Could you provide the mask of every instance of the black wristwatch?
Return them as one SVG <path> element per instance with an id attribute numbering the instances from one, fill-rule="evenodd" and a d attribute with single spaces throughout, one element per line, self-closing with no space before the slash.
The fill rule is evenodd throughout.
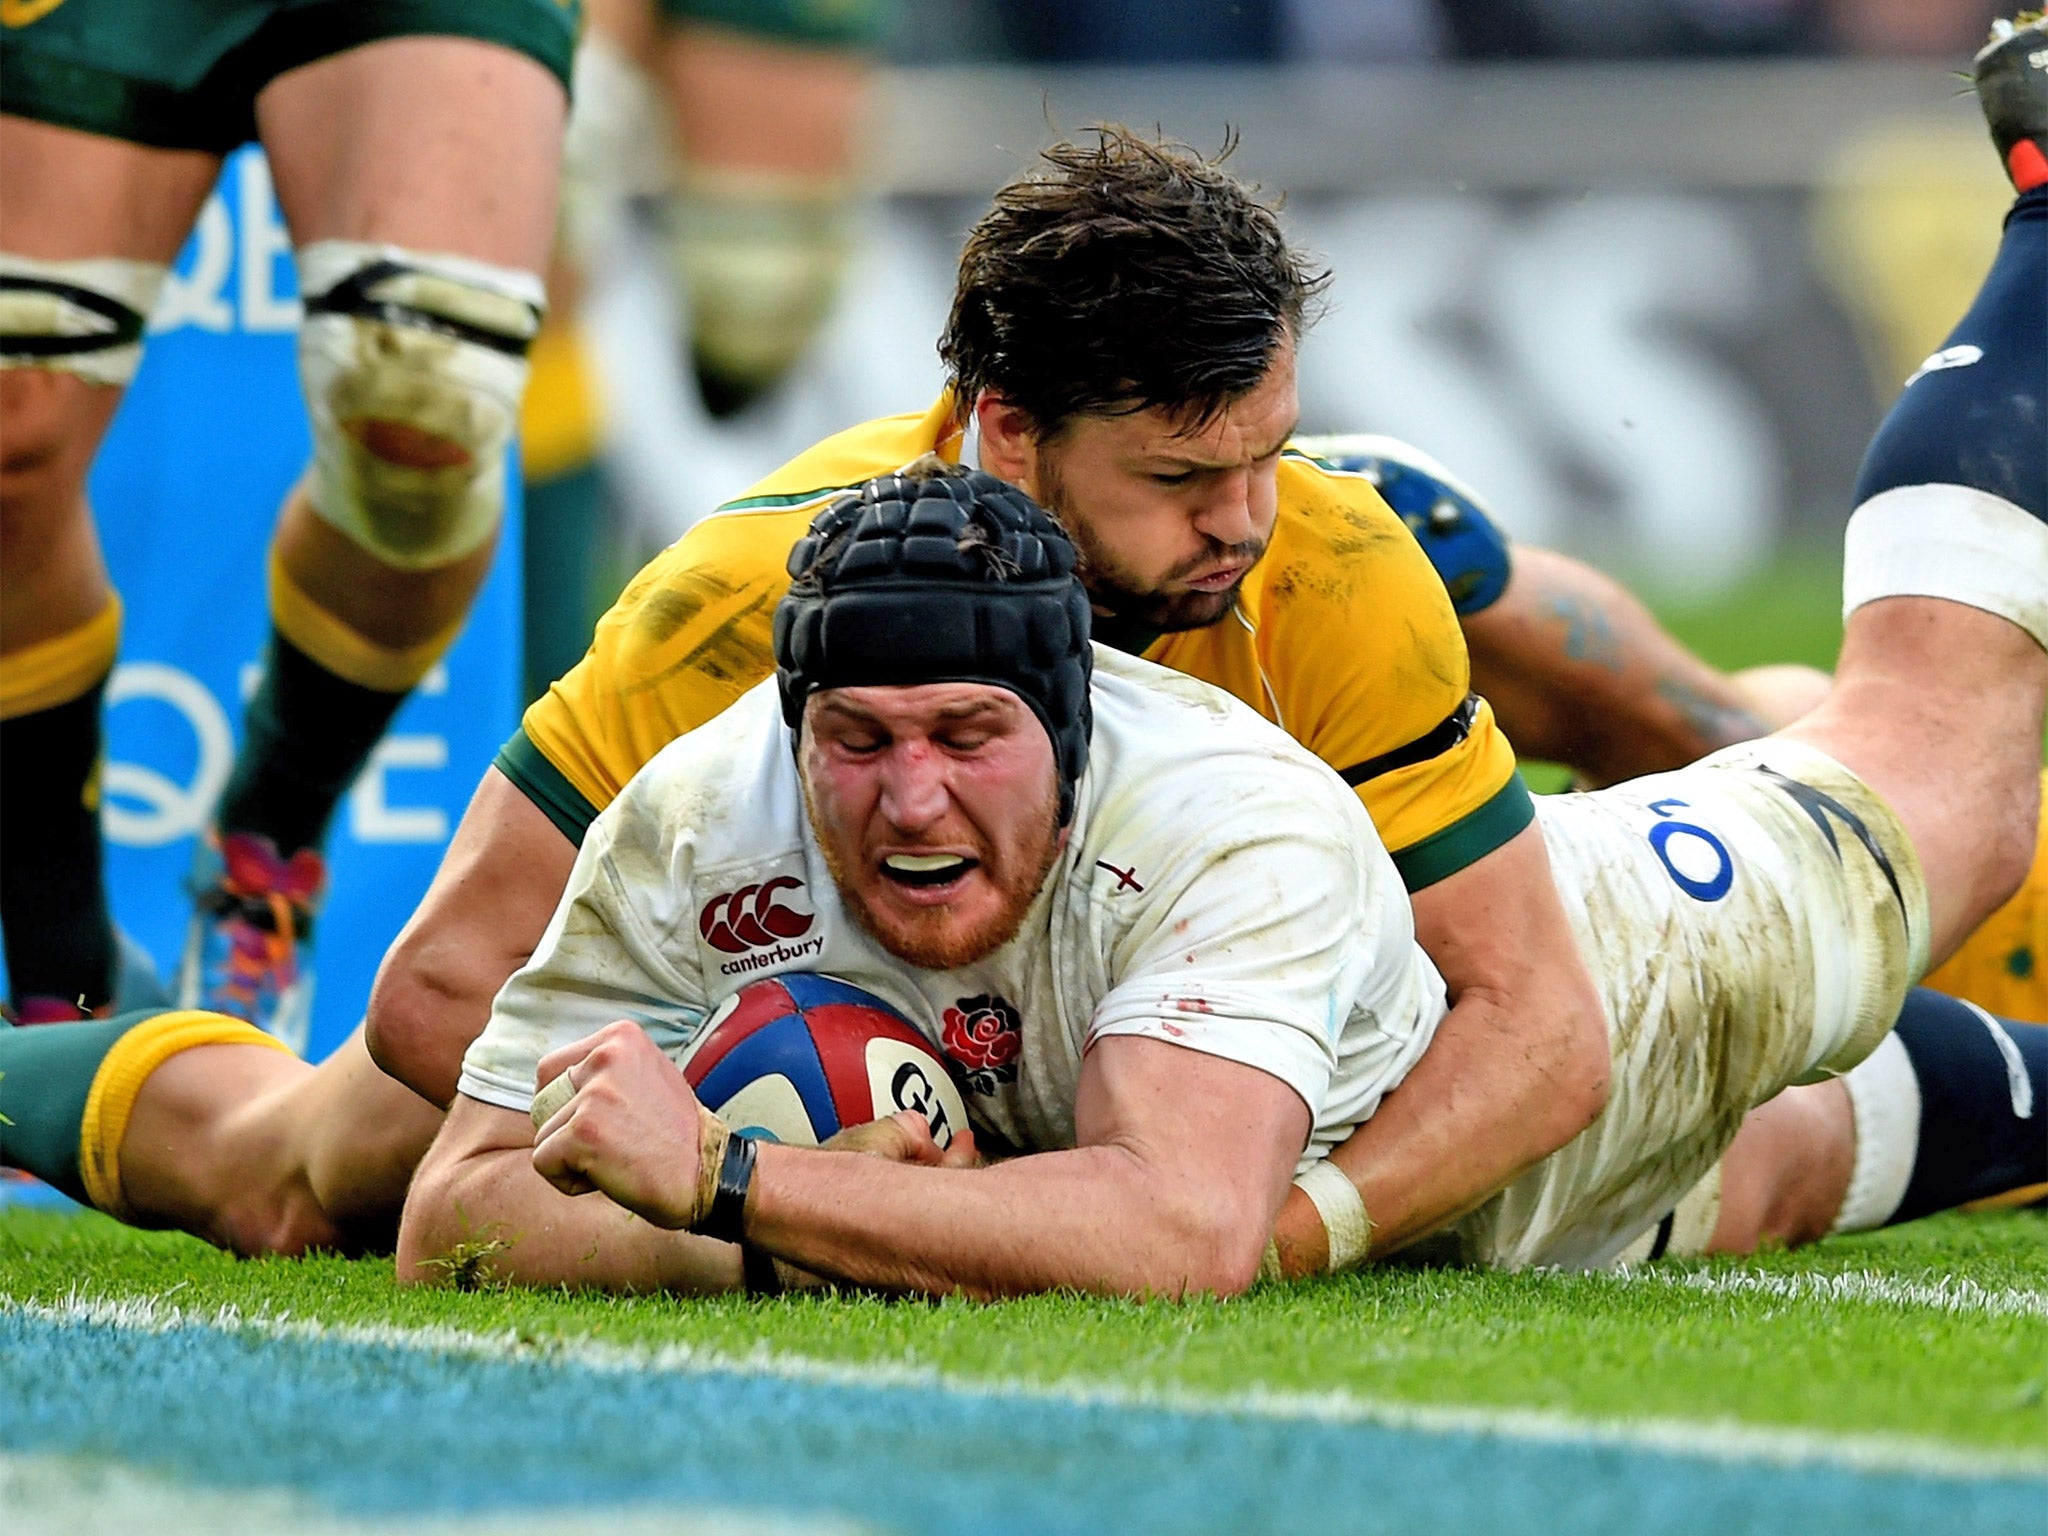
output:
<path id="1" fill-rule="evenodd" d="M 757 1145 L 752 1138 L 734 1133 L 727 1140 L 718 1171 L 715 1191 L 706 1214 L 693 1230 L 702 1235 L 738 1244 L 743 1240 L 746 1196 L 756 1167 Z"/>

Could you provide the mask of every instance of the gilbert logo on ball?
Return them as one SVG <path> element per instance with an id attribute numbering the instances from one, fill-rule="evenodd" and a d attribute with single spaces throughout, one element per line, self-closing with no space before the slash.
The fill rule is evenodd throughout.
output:
<path id="1" fill-rule="evenodd" d="M 788 973 L 748 984 L 716 1010 L 680 1063 L 702 1102 L 736 1129 L 794 1145 L 818 1145 L 840 1129 L 908 1109 L 922 1114 L 942 1147 L 967 1123 L 964 1102 L 943 1058 L 908 1019 L 878 996 L 833 978 L 803 973 Z"/>

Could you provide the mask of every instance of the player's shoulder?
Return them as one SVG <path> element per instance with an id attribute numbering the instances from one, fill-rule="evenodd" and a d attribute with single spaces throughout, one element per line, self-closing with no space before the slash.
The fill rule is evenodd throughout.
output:
<path id="1" fill-rule="evenodd" d="M 835 433 L 786 462 L 740 496 L 721 505 L 707 523 L 738 515 L 808 508 L 813 512 L 837 495 L 873 477 L 900 468 L 957 436 L 950 395 L 943 395 L 930 409 L 872 419 Z"/>
<path id="2" fill-rule="evenodd" d="M 1276 474 L 1279 524 L 1289 530 L 1331 539 L 1345 535 L 1374 539 L 1403 536 L 1404 525 L 1384 500 L 1371 473 L 1306 450 L 1297 439 L 1283 450 Z"/>
<path id="3" fill-rule="evenodd" d="M 633 776 L 607 813 L 616 835 L 629 826 L 642 841 L 652 837 L 667 845 L 686 839 L 703 848 L 772 832 L 794 798 L 795 766 L 773 678 L 755 685 L 719 714 L 668 742 Z"/>
<path id="4" fill-rule="evenodd" d="M 1415 445 L 1377 433 L 1297 437 L 1290 446 L 1290 456 L 1337 485 L 1363 481 L 1405 526 L 1439 576 L 1461 617 L 1489 608 L 1505 591 L 1512 567 L 1511 543 L 1482 497 L 1444 465 Z"/>
<path id="5" fill-rule="evenodd" d="M 1321 920 L 1350 922 L 1358 904 L 1375 885 L 1397 890 L 1400 884 L 1364 806 L 1328 766 L 1284 732 L 1218 688 L 1131 657 L 1099 649 L 1094 689 L 1095 730 L 1071 858 L 1083 877 L 1076 887 L 1078 898 L 1113 915 L 1118 933 L 1144 929 L 1169 911 L 1202 912 L 1204 921 L 1230 921 L 1275 900 L 1276 891 L 1312 892 Z M 1181 902 L 1199 889 L 1197 907 L 1183 910 Z"/>
<path id="6" fill-rule="evenodd" d="M 1278 466 L 1275 527 L 1266 558 L 1255 568 L 1246 590 L 1259 607 L 1261 622 L 1299 620 L 1311 625 L 1366 623 L 1382 631 L 1390 618 L 1407 617 L 1443 624 L 1456 623 L 1445 585 L 1408 523 L 1386 502 L 1372 474 L 1311 456 L 1289 447 Z"/>
<path id="7" fill-rule="evenodd" d="M 1163 804 L 1216 800 L 1219 807 L 1269 800 L 1307 808 L 1315 815 L 1337 806 L 1347 821 L 1358 808 L 1356 798 L 1327 764 L 1301 743 L 1223 689 L 1187 674 L 1097 645 L 1091 694 L 1095 722 L 1090 765 L 1101 781 L 1097 798 L 1131 794 Z"/>
<path id="8" fill-rule="evenodd" d="M 901 466 L 933 447 L 929 436 L 950 413 L 935 406 L 931 411 L 883 418 L 847 429 L 814 446 L 699 521 L 636 575 L 599 631 L 598 643 L 631 672 L 634 656 L 665 669 L 678 651 L 695 656 L 720 647 L 730 638 L 764 641 L 773 605 L 788 585 L 787 563 L 791 549 L 823 506 L 870 478 Z"/>

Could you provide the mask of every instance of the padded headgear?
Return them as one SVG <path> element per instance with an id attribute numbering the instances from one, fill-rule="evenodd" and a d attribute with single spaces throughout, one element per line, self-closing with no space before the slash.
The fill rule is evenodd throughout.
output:
<path id="1" fill-rule="evenodd" d="M 1090 607 L 1075 573 L 1076 553 L 1065 532 L 1029 496 L 987 473 L 933 463 L 929 474 L 922 465 L 871 480 L 824 509 L 792 551 L 788 566 L 793 583 L 774 614 L 774 645 L 785 721 L 795 730 L 811 693 L 841 686 L 903 686 L 937 682 L 977 682 L 1010 690 L 1035 712 L 1052 741 L 1060 782 L 1060 825 L 1070 821 L 1092 731 Z"/>

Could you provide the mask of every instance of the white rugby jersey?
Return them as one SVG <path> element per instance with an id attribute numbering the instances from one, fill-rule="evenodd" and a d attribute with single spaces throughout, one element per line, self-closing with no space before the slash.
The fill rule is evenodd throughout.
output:
<path id="1" fill-rule="evenodd" d="M 944 973 L 913 968 L 879 947 L 844 909 L 811 831 L 773 678 L 655 756 L 590 828 L 561 904 L 530 963 L 508 980 L 464 1062 L 461 1092 L 509 1110 L 529 1108 L 539 1058 L 620 1018 L 636 1020 L 674 1058 L 684 1053 L 714 1009 L 750 982 L 785 971 L 825 973 L 877 994 L 904 1013 L 957 1068 L 975 1127 L 1024 1152 L 1072 1147 L 1076 1085 L 1084 1052 L 1104 1035 L 1139 1035 L 1240 1062 L 1285 1081 L 1310 1107 L 1315 1127 L 1300 1166 L 1313 1164 L 1371 1113 L 1421 1055 L 1446 1009 L 1442 980 L 1416 943 L 1406 892 L 1365 811 L 1339 777 L 1290 738 L 1215 687 L 1097 646 L 1093 687 L 1094 735 L 1069 841 L 1013 939 L 981 962 Z"/>

